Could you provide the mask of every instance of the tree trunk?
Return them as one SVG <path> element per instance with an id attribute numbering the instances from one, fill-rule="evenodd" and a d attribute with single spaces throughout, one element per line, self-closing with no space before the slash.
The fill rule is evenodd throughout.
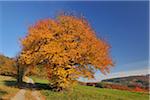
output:
<path id="1" fill-rule="evenodd" d="M 24 70 L 25 69 L 21 68 L 18 64 L 17 66 L 17 82 L 19 86 L 23 83 Z"/>

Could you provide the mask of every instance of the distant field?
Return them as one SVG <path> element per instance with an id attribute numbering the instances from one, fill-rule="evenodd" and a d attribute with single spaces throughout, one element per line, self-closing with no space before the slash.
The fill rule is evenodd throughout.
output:
<path id="1" fill-rule="evenodd" d="M 79 86 L 76 86 L 72 92 L 65 92 L 61 93 L 55 92 L 48 90 L 40 90 L 41 94 L 45 96 L 47 100 L 149 100 L 149 95 L 147 94 L 135 92 L 124 91 L 111 89 L 98 88 L 87 86 L 83 86 L 77 85 Z M 48 81 L 41 79 L 41 80 L 34 77 L 34 79 L 33 80 L 38 83 L 47 83 Z"/>

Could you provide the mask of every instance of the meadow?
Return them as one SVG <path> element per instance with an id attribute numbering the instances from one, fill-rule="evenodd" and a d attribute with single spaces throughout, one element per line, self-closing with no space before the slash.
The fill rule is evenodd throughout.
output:
<path id="1" fill-rule="evenodd" d="M 136 92 L 123 91 L 119 90 L 112 89 L 98 88 L 90 86 L 83 86 L 79 85 L 75 86 L 73 90 L 69 92 L 56 92 L 49 90 L 47 86 L 48 86 L 48 82 L 47 80 L 34 77 L 32 77 L 32 78 L 37 86 L 37 91 L 43 95 L 43 97 L 47 100 L 149 100 L 149 94 Z M 0 95 L 1 99 L 9 99 L 15 95 L 19 90 L 16 86 L 15 88 L 16 80 L 16 79 L 11 77 L 5 76 L 0 76 Z M 29 97 L 30 93 L 28 96 Z M 27 90 L 29 90 L 28 88 Z M 27 98 L 26 100 L 28 100 Z"/>
<path id="2" fill-rule="evenodd" d="M 109 89 L 105 89 L 92 87 L 86 86 L 78 86 L 76 87 L 75 87 L 73 91 L 69 93 L 68 92 L 60 93 L 54 92 L 47 90 L 42 90 L 41 92 L 47 99 L 48 100 L 48 99 L 55 100 L 149 100 L 149 95 L 147 94 L 132 92 L 124 91 Z"/>
<path id="3" fill-rule="evenodd" d="M 149 100 L 149 94 L 146 93 L 134 92 L 125 91 L 112 89 L 100 88 L 98 88 L 90 86 L 84 86 L 78 85 L 70 92 L 54 92 L 46 89 L 40 90 L 41 94 L 45 96 L 47 100 L 76 100 Z M 33 77 L 33 79 L 35 82 L 36 83 L 45 84 L 49 82 L 46 80 L 41 79 L 41 81 L 39 78 Z"/>

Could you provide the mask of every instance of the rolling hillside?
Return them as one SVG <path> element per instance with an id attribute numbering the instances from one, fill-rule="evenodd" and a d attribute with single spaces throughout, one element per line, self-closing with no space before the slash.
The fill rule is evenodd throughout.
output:
<path id="1" fill-rule="evenodd" d="M 38 89 L 41 93 L 44 97 L 45 95 L 46 100 L 147 100 L 149 99 L 149 95 L 148 93 L 138 92 L 134 92 L 118 90 L 114 89 L 102 88 L 98 88 L 90 86 L 86 86 L 80 85 L 75 86 L 73 90 L 69 92 L 54 92 L 50 90 L 47 90 L 49 89 L 45 87 L 48 85 L 48 81 L 46 80 L 35 77 L 32 77 L 33 81 L 34 79 L 35 84 L 37 84 L 39 89 Z"/>
<path id="2" fill-rule="evenodd" d="M 150 75 L 140 75 L 138 76 L 131 76 L 127 77 L 115 78 L 110 79 L 102 80 L 102 82 L 107 82 L 111 83 L 118 84 L 130 87 L 136 87 L 137 86 L 145 89 L 149 89 L 149 77 Z"/>
<path id="3" fill-rule="evenodd" d="M 10 75 L 8 76 L 15 75 L 16 74 L 16 70 L 15 61 L 11 58 L 5 56 L 1 54 L 0 55 L 0 74 L 3 75 Z"/>

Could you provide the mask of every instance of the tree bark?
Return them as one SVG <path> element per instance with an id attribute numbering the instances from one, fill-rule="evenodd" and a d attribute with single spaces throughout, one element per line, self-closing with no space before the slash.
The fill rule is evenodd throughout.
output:
<path id="1" fill-rule="evenodd" d="M 23 68 L 21 68 L 18 64 L 17 67 L 17 82 L 19 86 L 23 83 L 23 78 L 24 72 Z"/>

